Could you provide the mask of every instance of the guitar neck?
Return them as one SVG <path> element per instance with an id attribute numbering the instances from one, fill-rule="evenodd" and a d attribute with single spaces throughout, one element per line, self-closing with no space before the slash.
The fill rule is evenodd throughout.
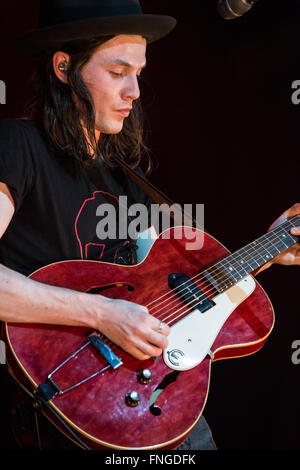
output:
<path id="1" fill-rule="evenodd" d="M 288 220 L 252 242 L 213 265 L 202 273 L 206 278 L 214 287 L 220 293 L 232 286 L 251 273 L 270 261 L 280 253 L 295 244 L 298 240 L 298 236 L 293 236 L 290 232 L 291 228 L 300 226 L 300 216 L 296 215 Z"/>

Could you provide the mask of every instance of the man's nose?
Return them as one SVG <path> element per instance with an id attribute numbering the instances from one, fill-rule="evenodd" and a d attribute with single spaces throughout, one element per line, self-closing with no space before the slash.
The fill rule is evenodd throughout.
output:
<path id="1" fill-rule="evenodd" d="M 123 98 L 128 100 L 129 99 L 132 101 L 138 99 L 140 95 L 140 90 L 139 85 L 138 78 L 136 75 L 132 75 L 127 77 L 126 85 L 123 90 L 122 97 Z"/>

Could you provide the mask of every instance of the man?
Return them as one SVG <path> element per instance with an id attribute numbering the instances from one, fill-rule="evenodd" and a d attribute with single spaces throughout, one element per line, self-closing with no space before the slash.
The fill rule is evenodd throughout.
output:
<path id="1" fill-rule="evenodd" d="M 112 162 L 114 153 L 120 153 L 131 166 L 137 166 L 141 159 L 143 146 L 138 103 L 140 91 L 138 81 L 142 70 L 146 65 L 146 45 L 168 33 L 175 26 L 175 19 L 168 17 L 142 14 L 138 1 L 125 0 L 116 5 L 109 1 L 73 2 L 63 1 L 43 2 L 40 17 L 41 30 L 28 34 L 20 42 L 21 47 L 41 57 L 36 80 L 37 92 L 33 92 L 31 120 L 4 120 L 0 126 L 1 155 L 0 160 L 0 248 L 1 320 L 9 322 L 34 322 L 50 324 L 86 326 L 99 331 L 134 357 L 143 360 L 160 355 L 166 346 L 169 327 L 150 315 L 146 307 L 122 300 L 80 293 L 67 289 L 51 287 L 33 281 L 25 276 L 36 269 L 53 261 L 68 259 L 94 259 L 125 264 L 136 262 L 136 245 L 134 239 L 99 240 L 96 234 L 95 208 L 107 202 L 114 204 L 119 196 L 126 194 L 132 202 L 150 203 L 144 195 Z M 197 426 L 207 442 L 212 438 L 202 418 Z M 213 448 L 213 442 L 191 444 Z"/>
<path id="2" fill-rule="evenodd" d="M 146 307 L 122 300 L 93 295 L 37 283 L 26 276 L 40 267 L 60 260 L 75 259 L 92 259 L 127 264 L 136 262 L 136 244 L 130 239 L 102 241 L 96 234 L 95 208 L 108 202 L 114 204 L 121 195 L 129 195 L 133 202 L 150 203 L 145 196 L 122 172 L 113 162 L 114 153 L 118 153 L 134 167 L 140 164 L 143 147 L 138 105 L 139 91 L 138 79 L 146 63 L 146 43 L 161 38 L 174 27 L 175 21 L 170 17 L 142 15 L 138 1 L 124 0 L 117 7 L 104 0 L 85 2 L 84 8 L 74 0 L 71 8 L 66 0 L 43 3 L 40 22 L 43 28 L 22 38 L 22 47 L 40 56 L 36 91 L 32 101 L 32 120 L 3 121 L 0 126 L 0 215 L 0 320 L 7 322 L 26 322 L 88 327 L 100 331 L 114 343 L 139 360 L 143 360 L 160 355 L 166 346 L 170 328 L 149 314 Z M 202 417 L 187 442 L 180 448 L 203 449 L 215 448 L 209 429 Z M 284 264 L 299 264 L 298 248 L 293 248 L 276 260 Z M 290 209 L 284 216 L 293 215 L 300 212 L 299 205 Z M 296 228 L 294 234 L 300 234 L 300 230 Z"/>

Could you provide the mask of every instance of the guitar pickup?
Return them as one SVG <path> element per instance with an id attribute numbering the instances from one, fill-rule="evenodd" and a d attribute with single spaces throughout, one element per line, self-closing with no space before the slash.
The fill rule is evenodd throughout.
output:
<path id="1" fill-rule="evenodd" d="M 101 338 L 100 334 L 99 334 L 95 332 L 89 335 L 88 334 L 88 339 L 94 348 L 104 357 L 114 370 L 115 369 L 116 369 L 123 364 L 121 359 L 116 356 L 111 349 Z"/>
<path id="2" fill-rule="evenodd" d="M 173 273 L 169 275 L 168 281 L 169 287 L 173 289 L 186 305 L 192 310 L 196 308 L 202 313 L 211 308 L 215 303 L 209 299 L 199 287 L 198 285 L 191 280 L 188 276 L 184 274 L 179 274 Z"/>

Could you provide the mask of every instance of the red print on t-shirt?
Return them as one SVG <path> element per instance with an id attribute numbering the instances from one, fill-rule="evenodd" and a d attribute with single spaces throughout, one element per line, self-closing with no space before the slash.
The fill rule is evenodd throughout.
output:
<path id="1" fill-rule="evenodd" d="M 96 212 L 99 205 L 104 203 L 110 203 L 116 207 L 119 203 L 119 198 L 107 192 L 101 191 L 94 191 L 92 197 L 85 199 L 77 215 L 75 222 L 75 233 L 79 246 L 81 259 L 96 259 L 101 260 L 104 255 L 105 249 L 108 244 L 112 242 L 108 239 L 101 241 L 97 238 L 96 229 L 97 224 L 100 219 L 96 216 Z M 119 243 L 117 248 L 114 250 L 113 259 L 114 262 L 122 262 L 122 258 L 118 255 L 119 249 L 130 242 L 126 240 L 121 243 Z"/>

